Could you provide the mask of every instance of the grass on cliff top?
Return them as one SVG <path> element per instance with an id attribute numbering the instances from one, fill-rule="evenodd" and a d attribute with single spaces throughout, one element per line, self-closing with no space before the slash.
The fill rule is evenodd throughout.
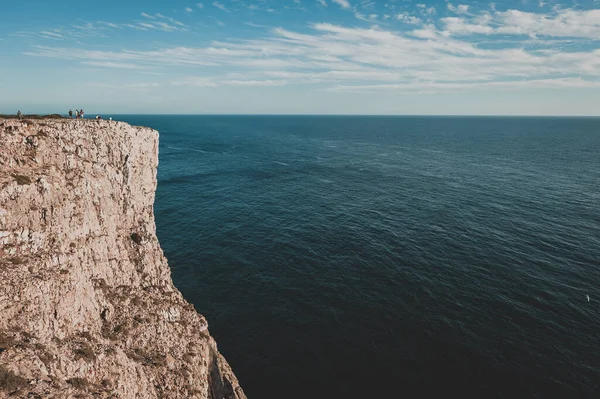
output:
<path id="1" fill-rule="evenodd" d="M 44 119 L 64 119 L 67 118 L 63 116 L 58 114 L 41 115 L 35 114 L 31 114 L 29 115 L 23 115 L 23 119 L 37 120 Z M 0 114 L 0 119 L 17 119 L 17 115 Z"/>

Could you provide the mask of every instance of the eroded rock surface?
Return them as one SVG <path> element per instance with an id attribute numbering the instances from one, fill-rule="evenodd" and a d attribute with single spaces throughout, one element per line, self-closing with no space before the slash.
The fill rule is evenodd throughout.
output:
<path id="1" fill-rule="evenodd" d="M 148 128 L 136 127 L 120 122 L 85 120 L 49 120 L 0 120 L 0 397 L 55 398 L 246 398 L 236 378 L 208 332 L 206 321 L 173 285 L 167 263 L 156 236 L 153 210 L 158 160 L 158 133 Z"/>

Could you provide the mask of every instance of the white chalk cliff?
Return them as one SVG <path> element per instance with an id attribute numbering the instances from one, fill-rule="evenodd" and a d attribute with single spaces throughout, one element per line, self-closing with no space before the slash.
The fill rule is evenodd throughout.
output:
<path id="1" fill-rule="evenodd" d="M 206 321 L 173 285 L 169 268 L 156 236 L 153 208 L 157 179 L 158 153 L 158 132 L 148 128 L 134 127 L 122 122 L 60 119 L 18 120 L 0 120 L 0 397 L 37 398 L 209 398 L 244 399 L 245 395 L 232 371 L 209 334 Z"/>

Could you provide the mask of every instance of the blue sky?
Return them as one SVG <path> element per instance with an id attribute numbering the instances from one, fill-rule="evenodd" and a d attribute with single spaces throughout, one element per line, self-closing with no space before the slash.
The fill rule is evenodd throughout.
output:
<path id="1" fill-rule="evenodd" d="M 276 114 L 417 114 L 600 115 L 600 0 L 561 1 L 501 0 L 496 2 L 401 0 L 284 0 L 154 1 L 106 0 L 99 2 L 62 0 L 48 1 L 21 0 L 3 3 L 0 19 L 0 112 L 56 112 L 83 107 L 89 113 L 247 113 Z"/>

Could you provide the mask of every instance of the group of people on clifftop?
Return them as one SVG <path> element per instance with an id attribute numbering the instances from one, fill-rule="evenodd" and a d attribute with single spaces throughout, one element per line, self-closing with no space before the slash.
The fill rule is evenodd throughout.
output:
<path id="1" fill-rule="evenodd" d="M 83 119 L 85 114 L 84 110 L 82 109 L 80 110 L 76 110 L 75 114 L 75 118 L 78 119 Z M 24 116 L 20 109 L 18 110 L 16 115 L 19 120 L 22 120 Z M 72 110 L 73 109 L 69 109 L 68 114 L 69 118 L 73 118 L 74 114 Z M 94 118 L 99 122 L 103 120 L 102 116 L 98 115 Z M 112 121 L 112 117 L 111 117 L 107 120 Z M 39 115 L 34 115 L 34 117 L 39 117 Z M 52 116 L 58 116 L 60 115 L 55 114 Z"/>
<path id="2" fill-rule="evenodd" d="M 79 110 L 76 109 L 76 119 L 84 118 L 84 116 L 85 114 L 83 109 Z M 72 118 L 73 118 L 73 112 L 71 108 L 69 111 L 69 117 Z"/>

